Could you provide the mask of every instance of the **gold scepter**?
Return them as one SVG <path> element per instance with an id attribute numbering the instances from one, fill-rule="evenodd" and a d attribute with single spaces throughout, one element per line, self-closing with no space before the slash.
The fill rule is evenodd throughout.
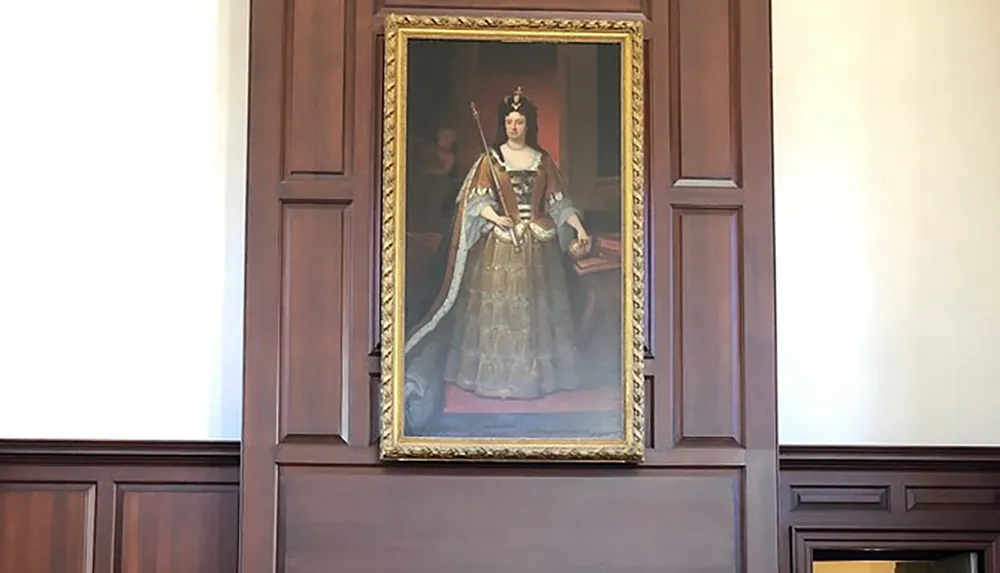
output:
<path id="1" fill-rule="evenodd" d="M 475 120 L 482 143 L 484 147 L 485 159 L 488 163 L 493 182 L 496 187 L 498 197 L 498 201 L 505 216 L 513 222 L 515 220 L 509 214 L 508 206 L 504 202 L 499 179 L 494 167 L 490 154 L 490 150 L 481 125 L 479 114 L 474 102 L 470 102 L 470 106 L 474 120 Z M 513 227 L 508 229 L 516 252 L 520 250 L 520 244 Z"/>

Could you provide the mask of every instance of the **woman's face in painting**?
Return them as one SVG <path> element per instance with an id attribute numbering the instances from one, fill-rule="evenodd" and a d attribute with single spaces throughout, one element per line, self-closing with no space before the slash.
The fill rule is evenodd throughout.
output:
<path id="1" fill-rule="evenodd" d="M 505 126 L 508 139 L 514 141 L 523 141 L 525 137 L 527 128 L 525 116 L 518 112 L 510 112 L 505 118 Z"/>

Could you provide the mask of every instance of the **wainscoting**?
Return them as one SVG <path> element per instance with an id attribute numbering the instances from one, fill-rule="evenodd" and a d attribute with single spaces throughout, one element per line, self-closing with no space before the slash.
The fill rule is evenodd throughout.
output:
<path id="1" fill-rule="evenodd" d="M 0 573 L 233 573 L 237 572 L 239 508 L 239 443 L 105 442 L 0 442 Z M 1000 535 L 1000 448 L 943 448 L 785 447 L 780 450 L 779 506 L 781 573 L 809 573 L 813 552 L 822 549 L 906 548 L 962 548 L 983 550 L 989 573 L 1000 570 L 997 540 Z"/>
<path id="2" fill-rule="evenodd" d="M 815 550 L 883 549 L 920 550 L 934 549 L 980 550 L 985 557 L 987 573 L 1000 571 L 998 543 L 1000 536 L 1000 448 L 782 447 L 780 451 L 779 491 L 781 573 L 810 573 Z"/>
<path id="3" fill-rule="evenodd" d="M 0 573 L 233 573 L 237 572 L 239 509 L 239 443 L 160 443 L 61 442 L 0 442 Z"/>

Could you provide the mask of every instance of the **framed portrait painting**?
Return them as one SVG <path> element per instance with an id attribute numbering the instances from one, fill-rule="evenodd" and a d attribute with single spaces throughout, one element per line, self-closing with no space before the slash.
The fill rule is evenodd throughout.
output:
<path id="1" fill-rule="evenodd" d="M 644 274 L 643 173 L 643 33 L 638 21 L 415 16 L 391 14 L 385 20 L 382 205 L 380 453 L 383 460 L 524 460 L 639 461 L 644 452 L 643 359 Z"/>

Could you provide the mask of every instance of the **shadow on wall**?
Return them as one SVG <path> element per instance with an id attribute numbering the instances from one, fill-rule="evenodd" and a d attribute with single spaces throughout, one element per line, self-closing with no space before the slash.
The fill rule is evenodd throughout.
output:
<path id="1" fill-rule="evenodd" d="M 238 439 L 241 434 L 242 409 L 244 276 L 247 137 L 249 22 L 249 0 L 219 0 L 218 35 L 218 62 L 217 66 L 220 151 L 223 155 L 221 179 L 225 186 L 225 272 L 224 279 L 222 337 L 220 383 L 211 408 L 210 435 L 230 439 Z"/>

